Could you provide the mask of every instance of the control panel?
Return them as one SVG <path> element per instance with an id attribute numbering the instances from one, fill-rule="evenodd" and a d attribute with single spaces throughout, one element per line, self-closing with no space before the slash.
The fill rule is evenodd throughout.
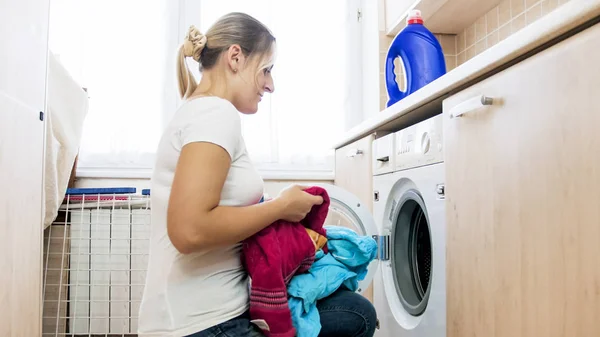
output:
<path id="1" fill-rule="evenodd" d="M 440 114 L 421 122 L 406 128 L 395 133 L 395 148 L 396 152 L 395 159 L 395 170 L 402 170 L 436 163 L 443 162 L 443 134 L 442 115 Z"/>

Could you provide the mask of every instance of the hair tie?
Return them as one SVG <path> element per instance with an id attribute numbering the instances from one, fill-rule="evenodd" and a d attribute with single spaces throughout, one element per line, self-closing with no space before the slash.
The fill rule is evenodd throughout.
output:
<path id="1" fill-rule="evenodd" d="M 192 57 L 195 61 L 199 62 L 201 53 L 206 44 L 207 40 L 206 36 L 199 31 L 194 25 L 191 25 L 186 36 L 183 44 L 183 48 L 184 56 L 188 57 Z"/>

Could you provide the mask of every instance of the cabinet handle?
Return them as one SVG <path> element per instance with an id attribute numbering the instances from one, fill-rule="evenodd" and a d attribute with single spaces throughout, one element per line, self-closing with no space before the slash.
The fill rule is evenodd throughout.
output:
<path id="1" fill-rule="evenodd" d="M 346 156 L 349 158 L 352 158 L 363 154 L 363 150 L 357 149 L 353 149 L 349 151 L 348 152 Z"/>
<path id="2" fill-rule="evenodd" d="M 489 105 L 493 105 L 493 98 L 482 95 L 480 95 L 469 99 L 457 105 L 450 110 L 450 118 L 457 118 L 468 112 L 472 111 L 483 106 Z"/>
<path id="3" fill-rule="evenodd" d="M 377 161 L 383 162 L 386 163 L 384 162 L 389 162 L 389 156 L 385 156 L 383 157 L 377 158 Z"/>

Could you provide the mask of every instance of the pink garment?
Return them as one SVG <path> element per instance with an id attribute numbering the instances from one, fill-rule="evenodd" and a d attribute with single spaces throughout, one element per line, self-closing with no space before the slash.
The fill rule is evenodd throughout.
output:
<path id="1" fill-rule="evenodd" d="M 287 285 L 294 275 L 308 271 L 315 259 L 315 244 L 304 228 L 309 228 L 322 235 L 326 235 L 323 225 L 327 216 L 330 200 L 325 190 L 319 187 L 311 187 L 304 191 L 311 194 L 323 196 L 323 204 L 314 206 L 301 223 L 293 223 L 281 220 L 276 222 L 244 241 L 243 246 L 243 263 L 251 278 L 250 307 L 251 320 L 263 320 L 269 325 L 269 331 L 262 330 L 267 337 L 295 337 L 295 330 L 292 323 L 291 314 L 288 304 Z"/>

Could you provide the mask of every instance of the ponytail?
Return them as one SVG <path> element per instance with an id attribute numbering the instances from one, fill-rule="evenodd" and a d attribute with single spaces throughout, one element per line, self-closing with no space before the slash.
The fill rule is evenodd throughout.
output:
<path id="1" fill-rule="evenodd" d="M 183 43 L 178 52 L 177 75 L 180 98 L 188 98 L 195 90 L 198 84 L 193 75 L 189 69 L 186 61 L 186 57 L 192 57 L 196 62 L 200 62 L 201 53 L 205 46 L 207 39 L 197 28 L 192 25 L 190 27 Z"/>
<path id="2" fill-rule="evenodd" d="M 178 86 L 180 98 L 186 99 L 194 92 L 198 85 L 193 75 L 188 66 L 186 61 L 186 57 L 184 51 L 184 47 L 182 44 L 178 52 L 177 71 L 176 69 L 177 74 Z"/>

